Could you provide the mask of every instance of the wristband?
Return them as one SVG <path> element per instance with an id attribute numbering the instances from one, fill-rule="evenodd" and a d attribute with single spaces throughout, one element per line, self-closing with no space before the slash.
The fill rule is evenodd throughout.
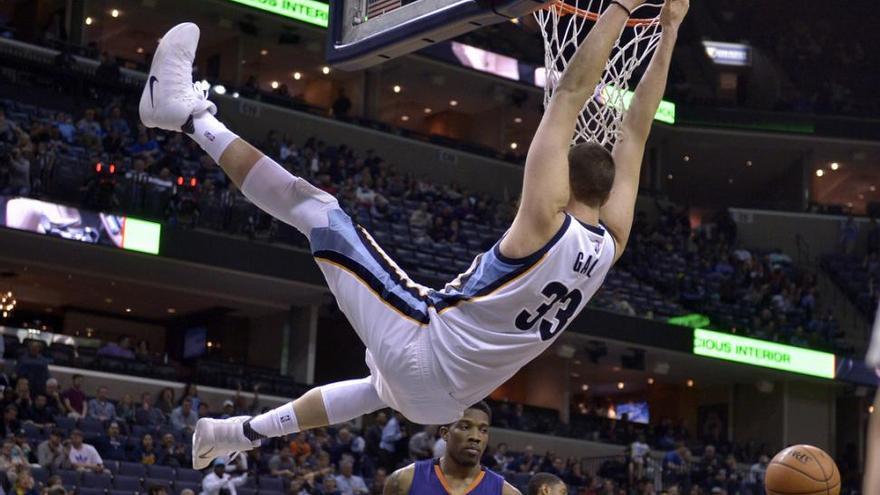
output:
<path id="1" fill-rule="evenodd" d="M 616 0 L 611 0 L 610 4 L 612 5 L 616 5 L 623 9 L 627 14 L 630 18 L 632 15 L 632 11 L 620 2 Z"/>

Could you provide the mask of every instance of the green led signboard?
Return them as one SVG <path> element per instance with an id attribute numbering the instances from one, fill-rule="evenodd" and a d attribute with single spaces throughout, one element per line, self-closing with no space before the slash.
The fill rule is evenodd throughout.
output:
<path id="1" fill-rule="evenodd" d="M 161 235 L 161 225 L 158 223 L 141 220 L 128 217 L 124 217 L 123 221 L 122 240 L 122 245 L 123 249 L 157 255 L 159 250 Z"/>
<path id="2" fill-rule="evenodd" d="M 693 353 L 697 355 L 761 367 L 770 368 L 828 379 L 833 379 L 835 375 L 835 354 L 822 352 L 729 334 L 695 328 Z"/>
<path id="3" fill-rule="evenodd" d="M 674 325 L 685 326 L 693 328 L 702 328 L 710 325 L 711 321 L 709 317 L 705 315 L 696 313 L 681 316 L 668 318 L 667 322 Z"/>
<path id="4" fill-rule="evenodd" d="M 605 102 L 609 102 L 617 108 L 621 106 L 625 109 L 628 109 L 635 93 L 629 90 L 622 90 L 612 85 L 607 85 L 602 90 L 602 97 Z M 676 105 L 672 102 L 662 99 L 654 118 L 655 120 L 669 124 L 675 124 L 676 118 Z"/>
<path id="5" fill-rule="evenodd" d="M 328 27 L 329 11 L 329 5 L 323 2 L 312 0 L 227 0 L 278 15 L 326 28 Z"/>

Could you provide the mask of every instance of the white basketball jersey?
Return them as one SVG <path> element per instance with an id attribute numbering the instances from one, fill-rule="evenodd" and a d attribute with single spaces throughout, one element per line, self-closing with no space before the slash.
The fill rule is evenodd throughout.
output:
<path id="1" fill-rule="evenodd" d="M 567 213 L 562 227 L 545 247 L 527 258 L 509 259 L 500 253 L 499 244 L 476 258 L 469 270 L 443 289 L 430 295 L 438 316 L 431 318 L 431 341 L 437 364 L 448 378 L 456 400 L 469 404 L 483 399 L 515 374 L 519 369 L 545 351 L 578 315 L 602 284 L 614 261 L 615 245 L 611 235 L 604 228 L 583 224 Z"/>

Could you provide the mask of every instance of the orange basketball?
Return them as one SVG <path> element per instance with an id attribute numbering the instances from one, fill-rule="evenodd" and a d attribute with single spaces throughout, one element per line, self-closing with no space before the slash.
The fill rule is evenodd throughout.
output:
<path id="1" fill-rule="evenodd" d="M 840 475 L 835 462 L 829 455 L 819 448 L 807 445 L 796 445 L 787 448 L 778 453 L 771 461 L 766 472 L 765 485 L 767 495 L 838 495 L 840 491 Z"/>

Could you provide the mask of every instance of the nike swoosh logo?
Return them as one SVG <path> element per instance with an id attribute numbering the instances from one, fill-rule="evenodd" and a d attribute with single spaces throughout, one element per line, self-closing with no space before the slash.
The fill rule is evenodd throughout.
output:
<path id="1" fill-rule="evenodd" d="M 207 451 L 203 453 L 198 456 L 201 459 L 209 459 L 211 458 L 207 456 L 214 450 L 214 446 Z"/>
<path id="2" fill-rule="evenodd" d="M 153 87 L 156 82 L 158 82 L 158 79 L 154 76 L 150 76 L 149 83 L 150 94 L 151 100 L 151 107 L 155 108 L 154 102 L 153 91 Z"/>

